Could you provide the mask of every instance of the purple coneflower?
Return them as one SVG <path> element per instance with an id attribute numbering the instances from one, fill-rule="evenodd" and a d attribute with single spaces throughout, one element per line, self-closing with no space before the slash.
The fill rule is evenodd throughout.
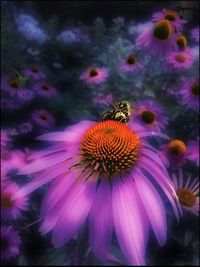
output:
<path id="1" fill-rule="evenodd" d="M 119 69 L 124 72 L 133 72 L 139 70 L 143 67 L 138 61 L 137 63 L 137 60 L 135 56 L 135 55 L 132 54 L 128 56 L 126 60 L 121 62 L 119 65 Z"/>
<path id="2" fill-rule="evenodd" d="M 6 220 L 13 219 L 15 220 L 21 216 L 21 212 L 27 208 L 27 202 L 28 200 L 26 196 L 16 199 L 12 200 L 12 196 L 14 196 L 19 189 L 20 188 L 16 183 L 12 182 L 9 183 L 1 187 L 1 218 L 5 219 Z"/>
<path id="3" fill-rule="evenodd" d="M 1 90 L 2 90 L 8 93 L 10 96 L 15 97 L 24 101 L 31 100 L 33 98 L 33 94 L 31 90 L 26 89 L 18 79 L 14 79 L 7 77 L 3 77 L 1 85 Z"/>
<path id="4" fill-rule="evenodd" d="M 1 152 L 1 167 L 7 174 L 9 171 L 16 170 L 18 171 L 26 165 L 26 156 L 24 152 L 20 150 L 12 150 L 2 149 Z"/>
<path id="5" fill-rule="evenodd" d="M 184 182 L 183 172 L 180 169 L 178 178 L 174 173 L 173 176 L 173 181 L 176 193 L 178 197 L 180 203 L 183 209 L 195 215 L 198 215 L 199 213 L 199 182 L 198 178 L 194 179 L 191 178 L 191 176 L 190 174 Z"/>
<path id="6" fill-rule="evenodd" d="M 20 252 L 19 247 L 21 243 L 21 240 L 17 231 L 12 228 L 14 227 L 10 226 L 2 226 L 1 229 L 1 255 L 0 253 L 1 263 L 8 261 L 12 258 L 16 257 L 19 253 Z"/>
<path id="7" fill-rule="evenodd" d="M 191 39 L 192 39 L 199 43 L 199 34 L 200 30 L 199 27 L 195 27 L 197 28 L 193 28 L 190 33 L 191 35 Z"/>
<path id="8" fill-rule="evenodd" d="M 186 49 L 188 42 L 185 36 L 183 35 L 177 35 L 176 40 L 177 50 L 182 51 L 184 51 Z"/>
<path id="9" fill-rule="evenodd" d="M 199 140 L 192 140 L 188 142 L 187 147 L 187 158 L 188 160 L 194 162 L 198 167 L 199 165 Z"/>
<path id="10" fill-rule="evenodd" d="M 166 163 L 169 167 L 169 163 L 173 169 L 177 169 L 183 166 L 186 161 L 187 157 L 187 147 L 185 143 L 181 140 L 177 139 L 173 139 L 175 140 L 172 140 L 168 143 L 164 145 L 161 146 L 161 151 L 160 155 L 163 155 L 166 160 Z"/>
<path id="11" fill-rule="evenodd" d="M 28 184 L 19 190 L 14 198 L 22 197 L 51 181 L 51 185 L 42 203 L 41 214 L 43 221 L 40 229 L 43 235 L 52 231 L 52 242 L 56 248 L 62 246 L 68 241 L 75 236 L 83 223 L 89 216 L 90 243 L 94 254 L 101 259 L 106 259 L 114 228 L 121 248 L 130 265 L 141 265 L 145 264 L 145 254 L 150 226 L 153 230 L 160 245 L 164 245 L 167 237 L 167 226 L 165 208 L 161 197 L 153 184 L 157 183 L 163 191 L 171 204 L 178 219 L 181 211 L 170 179 L 163 163 L 158 155 L 158 151 L 151 146 L 144 138 L 154 135 L 166 137 L 160 133 L 139 131 L 137 124 L 130 126 L 121 122 L 109 120 L 102 122 L 82 121 L 60 132 L 49 133 L 39 137 L 40 140 L 51 141 L 56 144 L 32 156 L 34 162 L 26 166 L 19 174 L 26 174 L 37 173 L 36 177 Z"/>
<path id="12" fill-rule="evenodd" d="M 183 27 L 183 24 L 187 23 L 187 21 L 180 18 L 179 14 L 176 11 L 163 9 L 162 11 L 154 13 L 152 17 L 152 21 L 156 22 L 163 19 L 168 20 L 170 24 L 176 32 L 181 32 Z"/>
<path id="13" fill-rule="evenodd" d="M 168 119 L 166 115 L 165 110 L 156 102 L 152 100 L 144 100 L 142 101 L 138 101 L 135 105 L 135 109 L 134 114 L 132 118 L 132 123 L 134 124 L 135 122 L 141 125 L 144 129 L 149 130 L 154 130 L 159 131 L 165 128 L 168 124 Z"/>
<path id="14" fill-rule="evenodd" d="M 91 67 L 81 74 L 80 79 L 80 80 L 84 80 L 87 84 L 100 84 L 104 82 L 107 79 L 108 75 L 108 70 L 105 68 L 101 68 Z"/>
<path id="15" fill-rule="evenodd" d="M 57 93 L 57 91 L 54 86 L 51 85 L 46 82 L 40 82 L 36 84 L 35 83 L 33 89 L 36 93 L 37 94 L 41 96 L 47 97 L 51 97 L 56 95 Z"/>
<path id="16" fill-rule="evenodd" d="M 185 81 L 182 85 L 179 90 L 181 100 L 180 98 L 180 102 L 181 101 L 183 105 L 187 106 L 189 109 L 193 109 L 194 111 L 199 112 L 199 80 L 192 78 L 190 79 Z"/>
<path id="17" fill-rule="evenodd" d="M 55 120 L 53 116 L 48 112 L 45 110 L 37 110 L 39 111 L 35 111 L 32 116 L 33 121 L 38 125 L 45 128 L 50 128 L 54 126 Z"/>
<path id="18" fill-rule="evenodd" d="M 171 52 L 167 55 L 166 60 L 166 61 L 170 67 L 174 68 L 172 69 L 181 70 L 188 69 L 192 66 L 193 62 L 193 56 L 190 50 L 186 50 L 188 51 Z"/>
<path id="19" fill-rule="evenodd" d="M 160 20 L 152 27 L 150 27 L 139 34 L 136 41 L 136 45 L 141 47 L 148 48 L 151 53 L 158 55 L 164 55 L 168 53 L 174 49 L 176 40 L 175 39 L 175 35 L 173 30 L 168 20 Z"/>
<path id="20" fill-rule="evenodd" d="M 25 68 L 22 72 L 24 76 L 28 78 L 32 78 L 36 80 L 41 80 L 46 78 L 45 74 L 41 71 L 39 67 L 33 66 L 29 68 Z"/>

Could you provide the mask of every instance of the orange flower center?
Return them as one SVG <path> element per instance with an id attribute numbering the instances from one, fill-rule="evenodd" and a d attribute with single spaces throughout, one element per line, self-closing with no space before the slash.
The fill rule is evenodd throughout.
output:
<path id="1" fill-rule="evenodd" d="M 196 96 L 199 96 L 199 82 L 197 82 L 193 84 L 192 87 L 192 94 Z"/>
<path id="2" fill-rule="evenodd" d="M 1 196 L 1 206 L 7 208 L 12 207 L 13 203 L 11 199 L 11 195 L 7 193 L 3 193 Z"/>
<path id="3" fill-rule="evenodd" d="M 15 80 L 10 81 L 9 85 L 13 88 L 15 89 L 19 89 L 20 88 L 20 84 L 19 80 L 15 79 Z"/>
<path id="4" fill-rule="evenodd" d="M 31 70 L 32 72 L 37 73 L 38 72 L 38 68 L 34 67 L 32 67 Z"/>
<path id="5" fill-rule="evenodd" d="M 43 84 L 45 85 L 42 85 L 42 89 L 48 91 L 49 90 L 49 86 L 47 84 Z"/>
<path id="6" fill-rule="evenodd" d="M 186 59 L 185 56 L 178 54 L 179 55 L 175 55 L 177 56 L 175 57 L 178 62 L 180 63 L 184 63 Z"/>
<path id="7" fill-rule="evenodd" d="M 116 121 L 107 120 L 109 121 L 100 122 L 96 124 L 86 131 L 82 139 L 81 144 L 80 151 L 84 162 L 90 166 L 92 166 L 95 171 L 112 176 L 114 174 L 122 172 L 126 170 L 132 166 L 136 162 L 138 158 L 139 150 L 140 143 L 138 135 L 127 126 L 129 125 Z"/>
<path id="8" fill-rule="evenodd" d="M 167 13 L 165 15 L 165 19 L 169 20 L 170 21 L 175 21 L 176 20 L 178 16 L 177 12 L 171 10 L 167 11 Z"/>
<path id="9" fill-rule="evenodd" d="M 181 204 L 188 207 L 193 207 L 196 202 L 196 198 L 193 192 L 192 192 L 186 188 L 180 188 L 182 189 L 178 189 L 177 192 L 176 192 L 179 199 L 180 204 Z"/>
<path id="10" fill-rule="evenodd" d="M 176 38 L 176 42 L 179 48 L 179 49 L 184 50 L 186 48 L 187 44 L 187 40 L 185 36 L 184 35 L 180 35 Z"/>
<path id="11" fill-rule="evenodd" d="M 168 20 L 161 20 L 157 22 L 154 28 L 153 34 L 157 39 L 162 40 L 167 40 L 169 37 L 172 31 L 172 29 Z"/>
<path id="12" fill-rule="evenodd" d="M 135 64 L 136 63 L 136 59 L 134 55 L 130 55 L 127 59 L 127 63 L 130 64 Z"/>
<path id="13" fill-rule="evenodd" d="M 143 122 L 147 124 L 151 124 L 155 121 L 156 115 L 154 112 L 146 110 L 146 112 L 145 110 L 142 114 L 142 118 Z"/>
<path id="14" fill-rule="evenodd" d="M 172 140 L 169 144 L 169 150 L 172 154 L 177 156 L 184 153 L 186 150 L 186 146 L 183 141 L 176 139 L 177 140 Z"/>
<path id="15" fill-rule="evenodd" d="M 98 75 L 98 71 L 94 68 L 93 67 L 90 71 L 89 75 L 90 77 L 94 77 Z"/>

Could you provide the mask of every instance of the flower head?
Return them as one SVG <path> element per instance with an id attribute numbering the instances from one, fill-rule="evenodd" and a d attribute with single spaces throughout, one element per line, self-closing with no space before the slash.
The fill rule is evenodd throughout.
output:
<path id="1" fill-rule="evenodd" d="M 163 9 L 162 11 L 154 13 L 152 17 L 152 21 L 156 22 L 163 19 L 168 20 L 170 24 L 176 32 L 181 32 L 184 24 L 188 22 L 187 21 L 180 18 L 179 14 L 176 11 Z"/>
<path id="2" fill-rule="evenodd" d="M 2 149 L 1 152 L 1 168 L 7 173 L 11 171 L 18 171 L 26 165 L 26 155 L 23 151 L 19 150 L 14 150 Z"/>
<path id="3" fill-rule="evenodd" d="M 159 131 L 165 128 L 168 124 L 168 119 L 164 110 L 158 103 L 152 100 L 144 100 L 142 101 L 138 101 L 135 105 L 135 110 L 132 119 L 132 123 L 136 122 L 137 123 L 141 125 L 144 129 L 149 130 L 154 130 Z"/>
<path id="4" fill-rule="evenodd" d="M 184 51 L 186 49 L 188 42 L 185 36 L 183 35 L 178 35 L 176 38 L 176 40 L 177 48 L 182 51 Z"/>
<path id="5" fill-rule="evenodd" d="M 26 196 L 13 200 L 12 201 L 12 196 L 18 191 L 20 187 L 15 183 L 14 182 L 10 182 L 1 188 L 1 218 L 5 219 L 6 220 L 13 219 L 15 220 L 21 216 L 21 212 L 27 208 L 27 202 L 28 200 Z"/>
<path id="6" fill-rule="evenodd" d="M 180 101 L 182 104 L 190 109 L 192 109 L 197 112 L 199 112 L 199 81 L 194 78 L 192 78 L 187 80 L 180 86 L 179 93 L 180 97 Z"/>
<path id="7" fill-rule="evenodd" d="M 17 97 L 18 99 L 26 101 L 27 100 L 31 100 L 33 97 L 33 92 L 32 94 L 31 90 L 26 89 L 20 81 L 20 80 L 13 78 L 15 79 L 8 77 L 3 77 L 1 85 L 1 89 L 6 92 L 11 96 L 13 97 Z"/>
<path id="8" fill-rule="evenodd" d="M 0 253 L 1 263 L 8 261 L 12 258 L 16 257 L 19 253 L 20 252 L 19 247 L 21 243 L 21 240 L 17 231 L 12 228 L 14 227 L 10 226 L 2 226 L 1 229 L 1 255 Z"/>
<path id="9" fill-rule="evenodd" d="M 46 82 L 42 81 L 43 82 L 39 82 L 35 84 L 34 85 L 33 89 L 36 93 L 37 94 L 41 96 L 49 98 L 48 97 L 56 96 L 57 92 L 57 91 L 54 86 L 53 86 Z"/>
<path id="10" fill-rule="evenodd" d="M 55 119 L 54 118 L 50 113 L 45 110 L 37 110 L 39 111 L 35 111 L 32 116 L 33 121 L 38 125 L 45 128 L 49 128 L 53 127 L 54 123 L 55 123 Z"/>
<path id="11" fill-rule="evenodd" d="M 187 147 L 185 143 L 181 140 L 177 139 L 173 139 L 175 140 L 172 140 L 168 143 L 164 145 L 161 146 L 161 153 L 166 159 L 166 163 L 171 165 L 173 169 L 177 169 L 183 166 L 186 161 L 187 157 Z"/>
<path id="12" fill-rule="evenodd" d="M 192 54 L 189 50 L 187 51 L 171 52 L 167 55 L 166 60 L 169 66 L 173 68 L 173 69 L 182 70 L 191 68 L 191 67 L 193 63 L 193 58 Z"/>
<path id="13" fill-rule="evenodd" d="M 22 71 L 23 75 L 28 78 L 32 78 L 36 80 L 40 80 L 45 79 L 46 76 L 45 75 L 40 69 L 40 68 L 36 66 L 31 66 L 33 67 L 26 68 Z"/>
<path id="14" fill-rule="evenodd" d="M 130 264 L 139 265 L 144 264 L 145 253 L 150 224 L 160 245 L 165 243 L 167 236 L 167 230 L 165 209 L 159 193 L 153 185 L 155 181 L 164 192 L 171 204 L 177 217 L 179 217 L 179 209 L 176 195 L 163 163 L 158 154 L 144 138 L 150 135 L 164 136 L 160 133 L 143 131 L 138 124 L 129 125 L 121 122 L 109 120 L 101 122 L 84 121 L 69 127 L 62 132 L 51 133 L 43 135 L 38 139 L 54 142 L 53 146 L 33 155 L 34 162 L 25 167 L 19 174 L 37 173 L 35 178 L 16 193 L 16 198 L 26 195 L 48 182 L 52 181 L 51 186 L 44 199 L 41 210 L 41 216 L 43 220 L 40 230 L 43 234 L 52 231 L 52 241 L 55 247 L 61 247 L 76 234 L 88 216 L 89 218 L 90 242 L 93 252 L 98 258 L 103 259 L 107 258 L 108 248 L 111 241 L 113 229 L 115 231 L 122 251 Z"/>
<path id="15" fill-rule="evenodd" d="M 105 68 L 101 68 L 91 67 L 81 74 L 80 79 L 80 80 L 84 80 L 86 83 L 91 85 L 96 84 L 100 84 L 104 82 L 107 79 L 108 75 L 108 70 Z"/>
<path id="16" fill-rule="evenodd" d="M 159 55 L 164 55 L 172 51 L 175 45 L 175 35 L 173 30 L 168 20 L 164 19 L 159 21 L 152 27 L 150 27 L 139 34 L 136 41 L 136 45 L 141 47 L 148 48 L 149 51 L 154 54 Z"/>
<path id="17" fill-rule="evenodd" d="M 183 209 L 195 215 L 198 215 L 199 213 L 199 182 L 198 178 L 194 179 L 191 178 L 191 175 L 188 176 L 186 180 L 181 169 L 180 171 L 179 169 L 179 176 L 175 176 L 177 175 L 173 174 L 173 182 L 179 201 Z"/>
<path id="18" fill-rule="evenodd" d="M 125 61 L 120 62 L 119 67 L 120 70 L 124 72 L 131 72 L 139 70 L 143 67 L 142 66 L 140 63 L 138 63 L 136 58 L 135 55 L 131 54 L 132 55 L 129 55 Z"/>

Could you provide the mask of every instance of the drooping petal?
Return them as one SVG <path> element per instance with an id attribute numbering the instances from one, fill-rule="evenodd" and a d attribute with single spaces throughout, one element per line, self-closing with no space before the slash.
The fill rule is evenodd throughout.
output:
<path id="1" fill-rule="evenodd" d="M 84 222 L 87 217 L 91 207 L 94 198 L 95 192 L 96 182 L 92 181 L 82 182 L 75 184 L 68 195 L 62 208 L 62 212 L 61 212 L 55 228 L 54 227 L 52 238 L 52 242 L 56 248 L 62 246 L 76 234 L 81 226 Z"/>
<path id="2" fill-rule="evenodd" d="M 24 186 L 19 189 L 13 197 L 13 199 L 17 199 L 17 198 L 25 196 L 29 194 L 37 189 L 48 182 L 55 178 L 59 175 L 65 173 L 70 165 L 69 166 L 70 162 L 66 163 L 65 162 L 60 164 L 59 165 L 58 163 L 57 168 L 53 167 L 48 169 L 48 171 L 44 171 L 30 182 Z"/>
<path id="3" fill-rule="evenodd" d="M 107 180 L 103 180 L 99 186 L 99 187 L 95 196 L 94 202 L 91 210 L 89 220 L 90 218 L 90 243 L 93 251 L 95 255 L 101 259 L 106 259 L 108 251 L 108 247 L 111 241 L 113 225 L 112 210 L 111 194 L 110 187 Z"/>
<path id="4" fill-rule="evenodd" d="M 174 188 L 170 180 L 160 169 L 155 167 L 149 159 L 143 159 L 141 160 L 140 161 L 141 167 L 147 171 L 155 180 L 160 186 L 166 195 L 169 200 L 172 207 L 177 218 L 178 221 L 181 213 L 181 208 Z M 180 215 L 179 213 L 180 211 Z"/>
<path id="5" fill-rule="evenodd" d="M 163 206 L 162 200 L 157 192 L 153 186 L 144 175 L 140 172 L 135 171 L 133 175 L 139 195 L 147 214 L 152 227 L 158 241 L 161 246 L 166 242 L 167 234 L 167 230 L 166 217 L 164 205 Z"/>
<path id="6" fill-rule="evenodd" d="M 137 190 L 135 186 L 134 182 L 129 179 L 123 180 L 118 179 L 113 182 L 112 200 L 113 212 L 114 225 L 115 229 L 121 249 L 123 253 L 128 260 L 129 264 L 136 265 L 145 265 L 145 260 L 144 258 L 146 245 L 148 237 L 148 223 L 144 218 L 144 209 L 141 210 L 141 205 L 137 196 Z"/>
<path id="7" fill-rule="evenodd" d="M 48 168 L 54 166 L 59 163 L 64 162 L 62 161 L 66 161 L 69 159 L 69 155 L 65 153 L 61 152 L 63 153 L 59 153 L 59 155 L 53 155 L 43 158 L 38 159 L 27 165 L 22 169 L 17 173 L 21 175 L 34 173 Z"/>

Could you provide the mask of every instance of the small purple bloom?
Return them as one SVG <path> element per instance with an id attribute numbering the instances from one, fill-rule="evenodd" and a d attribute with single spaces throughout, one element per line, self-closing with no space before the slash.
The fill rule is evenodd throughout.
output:
<path id="1" fill-rule="evenodd" d="M 40 81 L 42 82 L 35 83 L 33 87 L 33 89 L 36 93 L 37 94 L 41 96 L 49 98 L 50 97 L 55 96 L 57 95 L 57 91 L 55 87 L 44 81 Z"/>
<path id="2" fill-rule="evenodd" d="M 14 227 L 10 226 L 2 226 L 1 229 L 1 254 L 0 259 L 1 257 L 1 263 L 8 261 L 13 258 L 19 255 L 20 249 L 19 249 L 21 242 L 21 240 L 17 231 L 12 228 Z"/>
<path id="3" fill-rule="evenodd" d="M 31 66 L 33 67 L 26 68 L 22 71 L 23 75 L 28 78 L 32 78 L 36 80 L 41 80 L 46 78 L 45 74 L 41 71 L 39 67 L 35 66 Z"/>
<path id="4" fill-rule="evenodd" d="M 176 11 L 172 10 L 168 10 L 164 9 L 162 11 L 154 13 L 152 17 L 152 21 L 156 22 L 163 19 L 168 20 L 170 24 L 173 28 L 173 30 L 177 32 L 181 32 L 184 24 L 188 22 L 187 21 L 183 19 L 181 19 L 179 15 Z"/>
<path id="5" fill-rule="evenodd" d="M 80 79 L 80 80 L 84 80 L 86 83 L 91 85 L 100 84 L 104 82 L 107 79 L 108 75 L 108 70 L 105 68 L 101 68 L 91 67 L 81 74 Z"/>
<path id="6" fill-rule="evenodd" d="M 31 100 L 33 98 L 33 94 L 31 90 L 26 89 L 18 79 L 13 79 L 7 76 L 6 76 L 2 78 L 1 89 L 6 92 L 11 96 L 13 97 L 17 97 L 17 98 L 22 100 L 25 101 Z"/>
<path id="7" fill-rule="evenodd" d="M 142 69 L 143 68 L 142 64 L 138 63 L 136 58 L 135 55 L 131 54 L 132 55 L 129 55 L 125 61 L 120 62 L 119 67 L 119 69 L 123 72 L 134 72 Z"/>
<path id="8" fill-rule="evenodd" d="M 191 178 L 191 175 L 188 176 L 186 180 L 185 174 L 183 174 L 183 172 L 180 168 L 179 173 L 179 174 L 177 177 L 174 173 L 172 176 L 173 183 L 178 197 L 181 205 L 184 210 L 193 214 L 197 216 L 199 215 L 199 182 L 198 178 L 195 179 Z"/>
<path id="9" fill-rule="evenodd" d="M 144 129 L 149 130 L 161 131 L 161 130 L 165 129 L 168 124 L 168 119 L 165 111 L 158 103 L 153 100 L 144 100 L 142 101 L 138 101 L 135 105 L 135 110 L 132 117 L 131 122 L 134 126 L 134 122 L 142 126 Z"/>
<path id="10" fill-rule="evenodd" d="M 39 111 L 35 111 L 32 116 L 33 121 L 38 125 L 45 128 L 49 128 L 53 127 L 55 123 L 55 119 L 54 118 L 50 113 L 45 110 L 37 110 Z"/>
<path id="11" fill-rule="evenodd" d="M 199 111 L 199 81 L 194 78 L 192 78 L 187 80 L 179 87 L 180 100 L 182 104 L 190 109 L 194 109 L 193 110 L 198 113 Z"/>
<path id="12" fill-rule="evenodd" d="M 27 197 L 23 197 L 13 200 L 12 198 L 17 192 L 20 188 L 16 183 L 12 182 L 10 182 L 2 187 L 1 190 L 1 218 L 3 218 L 5 220 L 14 220 L 18 219 L 21 215 L 22 211 L 26 210 L 27 208 L 28 203 L 28 199 Z"/>
<path id="13" fill-rule="evenodd" d="M 136 40 L 136 44 L 138 47 L 147 48 L 149 52 L 160 56 L 165 55 L 174 49 L 174 48 L 176 44 L 176 40 L 175 35 L 171 26 L 168 20 L 159 20 L 154 26 L 150 26 L 146 29 L 140 33 Z"/>
<path id="14" fill-rule="evenodd" d="M 6 147 L 10 144 L 11 140 L 9 136 L 9 134 L 7 130 L 3 129 L 1 129 L 1 149 Z"/>
<path id="15" fill-rule="evenodd" d="M 178 70 L 183 70 L 191 68 L 191 67 L 193 63 L 193 56 L 191 51 L 189 50 L 185 50 L 187 51 L 171 52 L 166 56 L 166 61 L 171 68 Z"/>
<path id="16" fill-rule="evenodd" d="M 187 157 L 187 147 L 185 143 L 181 140 L 177 139 L 173 139 L 175 140 L 172 140 L 168 143 L 163 145 L 159 148 L 161 149 L 160 154 L 160 155 L 164 160 L 165 158 L 165 163 L 167 166 L 167 167 L 171 166 L 173 170 L 179 169 L 181 167 L 186 163 Z"/>

